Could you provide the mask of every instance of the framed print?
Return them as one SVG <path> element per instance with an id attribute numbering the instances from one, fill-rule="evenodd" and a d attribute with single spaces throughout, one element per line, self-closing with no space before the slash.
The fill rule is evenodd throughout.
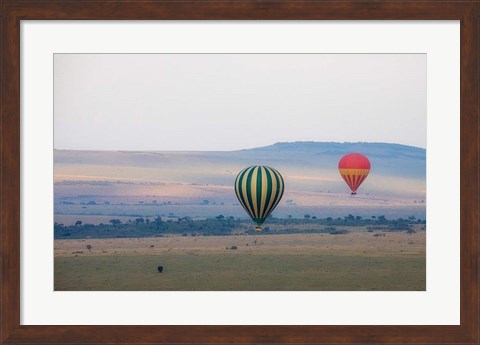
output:
<path id="1" fill-rule="evenodd" d="M 479 139 L 478 2 L 324 2 L 270 1 L 266 2 L 88 1 L 3 1 L 2 6 L 1 228 L 2 240 L 2 343 L 478 343 L 478 169 Z"/>

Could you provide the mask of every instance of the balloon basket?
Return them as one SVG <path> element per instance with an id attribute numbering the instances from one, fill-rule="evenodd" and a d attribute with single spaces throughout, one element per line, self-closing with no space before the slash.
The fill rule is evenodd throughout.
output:
<path id="1" fill-rule="evenodd" d="M 351 192 L 351 195 L 356 195 L 358 193 L 354 192 Z"/>
<path id="2" fill-rule="evenodd" d="M 262 227 L 258 226 L 256 226 L 254 230 L 260 232 L 258 231 L 262 231 L 264 229 Z"/>

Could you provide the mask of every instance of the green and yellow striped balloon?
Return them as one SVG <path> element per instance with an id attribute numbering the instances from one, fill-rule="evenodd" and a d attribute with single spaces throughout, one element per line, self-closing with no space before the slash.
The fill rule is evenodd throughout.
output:
<path id="1" fill-rule="evenodd" d="M 278 171 L 272 168 L 265 166 L 251 166 L 242 170 L 237 176 L 235 182 L 235 191 L 238 199 L 245 210 L 258 225 L 257 230 L 261 230 L 261 226 L 265 220 L 275 208 L 281 200 L 284 190 L 284 180 Z"/>

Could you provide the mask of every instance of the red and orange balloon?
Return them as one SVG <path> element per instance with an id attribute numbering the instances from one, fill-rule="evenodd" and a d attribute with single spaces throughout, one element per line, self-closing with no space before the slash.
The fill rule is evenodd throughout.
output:
<path id="1" fill-rule="evenodd" d="M 369 174 L 371 165 L 367 157 L 361 154 L 357 153 L 351 153 L 342 157 L 339 162 L 338 167 L 340 174 L 351 190 L 351 194 L 354 195 L 359 187 L 363 182 Z"/>

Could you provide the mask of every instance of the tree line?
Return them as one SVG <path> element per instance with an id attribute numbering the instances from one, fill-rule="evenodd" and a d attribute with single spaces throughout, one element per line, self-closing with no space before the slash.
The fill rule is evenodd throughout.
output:
<path id="1" fill-rule="evenodd" d="M 218 215 L 218 216 L 201 220 L 195 220 L 190 217 L 180 217 L 175 220 L 171 219 L 164 220 L 159 216 L 152 219 L 140 217 L 124 222 L 116 218 L 111 218 L 107 224 L 92 224 L 84 223 L 80 220 L 76 221 L 74 225 L 66 225 L 59 223 L 54 223 L 54 239 L 106 238 L 120 238 L 159 237 L 167 235 L 196 236 L 225 236 L 239 234 L 254 234 L 253 225 L 251 220 L 235 218 L 231 216 Z M 424 225 L 425 221 L 412 216 L 407 218 L 389 219 L 382 215 L 366 218 L 349 214 L 344 217 L 329 217 L 322 219 L 306 214 L 301 219 L 290 216 L 283 218 L 269 217 L 263 230 L 262 234 L 320 233 L 339 234 L 349 233 L 348 227 L 362 227 L 367 231 L 401 231 L 414 232 L 414 224 Z"/>

